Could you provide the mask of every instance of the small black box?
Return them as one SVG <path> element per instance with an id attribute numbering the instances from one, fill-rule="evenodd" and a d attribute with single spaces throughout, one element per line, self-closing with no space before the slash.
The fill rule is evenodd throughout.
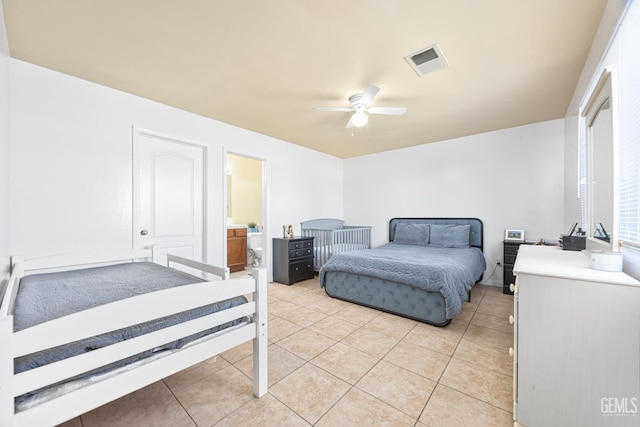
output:
<path id="1" fill-rule="evenodd" d="M 561 240 L 563 250 L 568 250 L 577 251 L 584 250 L 586 246 L 586 236 L 568 236 L 564 235 Z"/>

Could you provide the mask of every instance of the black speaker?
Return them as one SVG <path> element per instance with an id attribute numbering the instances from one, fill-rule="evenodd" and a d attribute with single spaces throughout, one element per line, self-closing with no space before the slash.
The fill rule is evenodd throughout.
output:
<path id="1" fill-rule="evenodd" d="M 577 251 L 584 250 L 586 246 L 586 236 L 561 236 L 561 242 L 563 250 L 568 250 Z"/>

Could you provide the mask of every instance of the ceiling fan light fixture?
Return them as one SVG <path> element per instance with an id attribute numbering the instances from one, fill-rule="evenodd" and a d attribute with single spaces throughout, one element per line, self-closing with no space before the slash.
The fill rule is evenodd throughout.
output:
<path id="1" fill-rule="evenodd" d="M 368 114 L 389 115 L 400 116 L 406 112 L 406 107 L 368 107 L 380 90 L 379 86 L 367 85 L 363 92 L 352 95 L 349 99 L 351 107 L 317 107 L 313 109 L 316 111 L 324 111 L 347 112 L 353 113 L 350 118 L 345 127 L 347 129 L 351 129 L 354 127 L 362 127 L 368 124 Z"/>
<path id="2" fill-rule="evenodd" d="M 357 127 L 361 127 L 365 126 L 368 122 L 368 117 L 365 113 L 364 111 L 356 111 L 353 115 L 351 119 L 352 124 Z"/>

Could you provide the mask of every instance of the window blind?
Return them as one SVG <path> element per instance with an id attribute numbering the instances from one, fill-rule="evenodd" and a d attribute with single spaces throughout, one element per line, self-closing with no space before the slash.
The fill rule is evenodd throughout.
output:
<path id="1" fill-rule="evenodd" d="M 636 1 L 630 5 L 625 17 L 620 33 L 619 68 L 619 155 L 619 212 L 619 240 L 623 244 L 640 248 L 640 98 L 640 42 L 640 24 L 640 2 Z"/>
<path id="2" fill-rule="evenodd" d="M 587 172 L 587 140 L 586 135 L 583 135 L 580 140 L 579 145 L 579 172 L 578 180 L 579 196 L 581 203 L 581 222 L 580 226 L 583 230 L 587 230 L 587 203 L 588 199 Z"/>

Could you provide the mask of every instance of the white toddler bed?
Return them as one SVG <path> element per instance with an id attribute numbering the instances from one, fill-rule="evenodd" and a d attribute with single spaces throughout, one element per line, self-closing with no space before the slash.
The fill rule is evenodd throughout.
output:
<path id="1" fill-rule="evenodd" d="M 61 423 L 248 341 L 253 340 L 254 395 L 261 397 L 267 392 L 267 321 L 266 270 L 253 269 L 253 278 L 229 280 L 229 270 L 171 255 L 167 256 L 166 267 L 159 267 L 152 250 L 128 250 L 86 254 L 66 255 L 25 261 L 20 257 L 12 257 L 12 267 L 10 279 L 2 295 L 0 310 L 0 426 L 54 425 Z M 144 264 L 167 273 L 166 277 L 186 276 L 184 283 L 164 283 L 165 289 L 140 294 L 79 311 L 21 329 L 17 325 L 20 300 L 20 281 L 47 283 L 47 279 L 60 274 L 77 275 L 90 274 L 94 271 L 111 272 L 121 266 L 136 270 Z M 35 355 L 57 353 L 60 348 L 76 346 L 81 341 L 81 353 L 55 361 L 47 361 L 35 367 L 18 367 Z M 84 343 L 110 334 L 123 335 L 119 342 L 96 348 L 83 348 Z M 195 271 L 189 276 L 173 267 Z M 185 320 L 184 315 L 198 312 L 197 316 Z M 28 405 L 17 405 L 28 395 Z M 143 329 L 149 324 L 155 324 L 153 331 Z M 134 278 L 144 284 L 147 276 Z M 154 263 L 130 263 L 151 259 Z M 83 266 L 101 267 L 77 270 Z M 130 330 L 136 331 L 128 336 L 123 332 Z M 252 302 L 243 297 L 252 294 Z M 41 298 L 47 299 L 46 291 Z"/>
<path id="2" fill-rule="evenodd" d="M 309 237 L 314 237 L 314 271 L 318 272 L 327 261 L 335 254 L 348 251 L 371 248 L 371 226 L 345 226 L 343 220 L 333 219 L 315 219 L 302 222 L 301 227 L 302 236 Z"/>

